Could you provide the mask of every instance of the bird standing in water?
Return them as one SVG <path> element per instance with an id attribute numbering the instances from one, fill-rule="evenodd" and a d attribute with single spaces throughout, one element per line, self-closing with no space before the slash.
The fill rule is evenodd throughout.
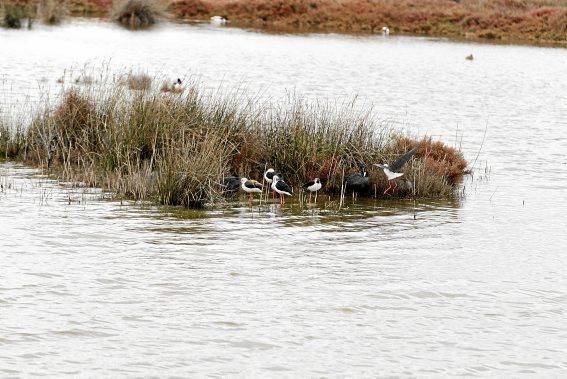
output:
<path id="1" fill-rule="evenodd" d="M 264 179 L 268 184 L 268 192 L 273 180 L 274 175 L 275 177 L 275 171 L 273 168 L 269 168 L 264 174 Z M 272 193 L 273 195 L 274 200 L 275 198 L 275 191 L 273 191 Z"/>
<path id="2" fill-rule="evenodd" d="M 393 163 L 389 164 L 373 164 L 377 167 L 382 168 L 388 179 L 389 183 L 388 188 L 384 191 L 384 195 L 388 194 L 390 190 L 393 192 L 397 186 L 395 179 L 404 175 L 401 170 L 406 163 L 414 156 L 417 151 L 417 147 L 416 147 L 397 158 Z"/>
<path id="3" fill-rule="evenodd" d="M 311 195 L 314 191 L 315 193 L 315 202 L 317 202 L 317 195 L 318 191 L 322 188 L 322 184 L 319 178 L 315 178 L 314 180 L 308 182 L 303 185 L 303 188 L 309 191 L 309 204 L 311 201 Z"/>
<path id="4" fill-rule="evenodd" d="M 285 196 L 292 196 L 293 194 L 293 189 L 284 181 L 277 175 L 274 175 L 273 180 L 271 187 L 274 191 L 278 193 L 280 197 L 280 204 L 285 204 Z"/>
<path id="5" fill-rule="evenodd" d="M 253 198 L 253 193 L 262 193 L 263 188 L 262 184 L 254 180 L 248 180 L 248 179 L 244 177 L 242 178 L 241 179 L 241 187 L 245 192 L 249 194 L 249 201 L 251 202 Z"/>

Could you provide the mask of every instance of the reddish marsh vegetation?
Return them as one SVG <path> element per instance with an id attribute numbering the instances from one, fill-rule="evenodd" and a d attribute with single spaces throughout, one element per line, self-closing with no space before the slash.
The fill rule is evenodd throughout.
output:
<path id="1" fill-rule="evenodd" d="M 19 27 L 24 19 L 34 17 L 40 3 L 50 3 L 42 8 L 57 16 L 51 18 L 58 21 L 69 10 L 72 14 L 105 16 L 111 14 L 126 24 L 137 20 L 132 14 L 143 14 L 143 21 L 156 19 L 165 14 L 165 8 L 173 18 L 193 20 L 207 20 L 214 15 L 225 16 L 233 26 L 254 27 L 298 32 L 321 31 L 356 33 L 378 33 L 386 24 L 393 33 L 493 40 L 567 44 L 567 0 L 309 0 L 154 0 L 113 1 L 109 0 L 4 0 L 0 9 L 0 23 L 6 26 Z M 142 12 L 123 12 L 138 7 Z M 50 19 L 48 15 L 43 19 Z"/>
<path id="2" fill-rule="evenodd" d="M 260 180 L 265 169 L 271 167 L 284 174 L 286 181 L 297 188 L 307 179 L 318 177 L 325 181 L 324 191 L 330 194 L 340 193 L 344 175 L 363 167 L 370 171 L 370 186 L 366 195 L 381 194 L 387 185 L 385 175 L 372 164 L 390 161 L 398 155 L 416 146 L 420 147 L 415 159 L 404 167 L 405 175 L 396 196 L 411 196 L 433 198 L 454 196 L 459 180 L 465 172 L 466 162 L 459 151 L 440 142 L 387 135 L 388 131 L 378 122 L 349 108 L 343 109 L 296 100 L 281 105 L 261 104 L 237 93 L 224 97 L 198 91 L 194 85 L 189 85 L 184 94 L 161 93 L 157 90 L 133 91 L 122 85 L 109 89 L 86 88 L 69 90 L 56 105 L 49 104 L 25 127 L 0 124 L 0 156 L 23 161 L 36 166 L 49 167 L 52 173 L 65 180 L 82 182 L 111 190 L 121 196 L 166 204 L 196 207 L 221 201 L 223 177 L 234 174 Z"/>
<path id="3" fill-rule="evenodd" d="M 217 15 L 226 16 L 233 25 L 307 31 L 378 32 L 385 24 L 395 33 L 505 40 L 543 41 L 565 43 L 567 39 L 567 0 L 463 0 L 459 1 L 447 0 L 313 0 L 309 1 L 295 0 L 173 0 L 169 8 L 180 18 L 197 19 Z"/>

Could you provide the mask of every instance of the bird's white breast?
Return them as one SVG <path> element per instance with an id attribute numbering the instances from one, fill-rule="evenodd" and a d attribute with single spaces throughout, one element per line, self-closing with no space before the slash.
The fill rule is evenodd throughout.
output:
<path id="1" fill-rule="evenodd" d="M 384 170 L 384 172 L 387 176 L 388 180 L 392 180 L 397 178 L 403 176 L 403 173 L 395 173 L 391 171 L 390 170 L 390 169 L 386 167 L 382 170 Z"/>

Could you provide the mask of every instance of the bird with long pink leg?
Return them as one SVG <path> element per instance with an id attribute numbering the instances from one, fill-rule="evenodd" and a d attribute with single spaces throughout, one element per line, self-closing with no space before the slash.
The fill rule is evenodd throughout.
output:
<path id="1" fill-rule="evenodd" d="M 263 191 L 263 185 L 260 183 L 254 180 L 248 180 L 248 179 L 244 177 L 242 178 L 241 179 L 241 187 L 249 196 L 249 202 L 251 203 L 253 199 L 253 194 L 256 193 L 262 193 Z"/>
<path id="2" fill-rule="evenodd" d="M 281 205 L 285 204 L 285 196 L 291 196 L 293 195 L 293 191 L 292 187 L 288 185 L 285 181 L 281 179 L 279 175 L 274 175 L 273 177 L 273 181 L 271 187 L 274 191 L 278 193 L 280 197 L 280 203 Z"/>
<path id="3" fill-rule="evenodd" d="M 388 179 L 388 188 L 384 191 L 384 195 L 389 194 L 390 190 L 392 195 L 397 186 L 395 179 L 400 177 L 404 175 L 401 170 L 406 163 L 414 156 L 417 151 L 417 148 L 413 148 L 413 149 L 398 157 L 395 161 L 390 164 L 373 164 L 377 167 L 382 168 Z"/>

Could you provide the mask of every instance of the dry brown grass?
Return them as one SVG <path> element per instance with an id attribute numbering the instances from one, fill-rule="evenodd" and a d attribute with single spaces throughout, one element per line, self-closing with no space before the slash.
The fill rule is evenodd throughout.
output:
<path id="1" fill-rule="evenodd" d="M 198 207 L 222 201 L 223 177 L 234 174 L 260 180 L 266 167 L 272 167 L 283 174 L 286 181 L 297 188 L 307 179 L 318 177 L 324 180 L 327 194 L 340 193 L 344 175 L 363 167 L 370 171 L 371 189 L 366 195 L 381 194 L 386 184 L 382 171 L 373 167 L 373 163 L 386 162 L 415 146 L 421 146 L 416 159 L 405 168 L 406 178 L 415 185 L 415 190 L 402 183 L 396 196 L 451 197 L 467 165 L 460 152 L 441 143 L 429 140 L 417 141 L 406 137 L 390 136 L 379 122 L 366 114 L 355 113 L 352 107 L 338 108 L 334 106 L 309 103 L 296 99 L 278 106 L 262 103 L 238 93 L 231 93 L 223 97 L 200 91 L 193 83 L 183 95 L 173 96 L 156 91 L 132 92 L 121 86 L 84 87 L 68 91 L 54 108 L 50 103 L 33 120 L 23 135 L 10 134 L 8 130 L 0 135 L 0 153 L 21 159 L 33 165 L 48 167 L 64 180 L 81 182 L 113 191 L 120 196 L 141 200 L 150 200 L 165 204 Z"/>
<path id="2" fill-rule="evenodd" d="M 147 91 L 151 89 L 152 81 L 152 77 L 144 73 L 133 74 L 131 73 L 121 80 L 121 83 L 125 84 L 130 90 L 143 91 Z"/>
<path id="3" fill-rule="evenodd" d="M 67 1 L 65 0 L 40 0 L 38 3 L 37 13 L 39 18 L 46 24 L 54 25 L 59 24 L 67 17 L 69 13 Z"/>

